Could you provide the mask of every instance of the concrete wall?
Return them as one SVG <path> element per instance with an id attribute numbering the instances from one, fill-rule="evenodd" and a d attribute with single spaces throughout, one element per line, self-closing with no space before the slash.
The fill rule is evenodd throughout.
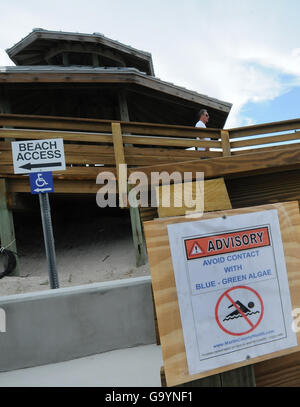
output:
<path id="1" fill-rule="evenodd" d="M 75 287 L 2 297 L 0 297 L 0 308 L 4 308 L 6 315 L 6 333 L 0 333 L 0 371 L 5 371 L 68 360 L 102 352 L 145 344 L 155 343 L 155 332 L 150 277 L 135 278 L 87 285 Z"/>

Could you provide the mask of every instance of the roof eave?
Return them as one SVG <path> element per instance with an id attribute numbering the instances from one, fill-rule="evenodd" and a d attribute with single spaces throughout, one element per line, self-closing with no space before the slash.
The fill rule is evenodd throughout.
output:
<path id="1" fill-rule="evenodd" d="M 38 68 L 35 66 L 21 66 L 13 67 L 0 67 L 0 83 L 9 83 L 7 82 L 22 83 L 57 82 L 70 83 L 91 82 L 96 83 L 107 82 L 106 76 L 112 76 L 112 83 L 131 83 L 150 88 L 157 91 L 168 94 L 172 96 L 181 98 L 197 104 L 202 104 L 220 111 L 228 115 L 232 107 L 231 103 L 219 100 L 187 89 L 148 75 L 139 71 L 135 68 L 112 68 L 112 69 L 76 67 L 46 67 Z"/>

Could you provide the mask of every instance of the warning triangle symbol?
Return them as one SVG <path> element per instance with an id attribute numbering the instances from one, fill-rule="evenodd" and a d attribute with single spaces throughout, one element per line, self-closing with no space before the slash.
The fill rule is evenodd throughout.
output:
<path id="1" fill-rule="evenodd" d="M 199 245 L 195 242 L 190 253 L 190 256 L 192 256 L 203 253 L 203 252 Z"/>

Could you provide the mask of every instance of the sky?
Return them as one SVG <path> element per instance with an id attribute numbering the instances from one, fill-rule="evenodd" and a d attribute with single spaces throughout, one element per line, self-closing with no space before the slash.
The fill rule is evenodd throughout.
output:
<path id="1" fill-rule="evenodd" d="M 300 0 L 153 0 L 149 1 L 141 0 L 52 0 L 48 2 L 33 0 L 0 0 L 0 66 L 13 65 L 4 50 L 11 47 L 35 28 L 87 33 L 99 32 L 110 38 L 152 54 L 155 75 L 161 79 L 189 89 L 234 104 L 224 127 L 228 128 L 266 122 L 291 119 L 300 117 Z"/>

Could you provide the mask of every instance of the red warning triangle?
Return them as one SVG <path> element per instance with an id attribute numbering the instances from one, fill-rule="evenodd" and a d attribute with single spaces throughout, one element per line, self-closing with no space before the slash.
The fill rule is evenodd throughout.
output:
<path id="1" fill-rule="evenodd" d="M 189 254 L 189 257 L 195 256 L 204 252 L 202 250 L 198 243 L 196 242 L 194 242 L 194 243 Z"/>

